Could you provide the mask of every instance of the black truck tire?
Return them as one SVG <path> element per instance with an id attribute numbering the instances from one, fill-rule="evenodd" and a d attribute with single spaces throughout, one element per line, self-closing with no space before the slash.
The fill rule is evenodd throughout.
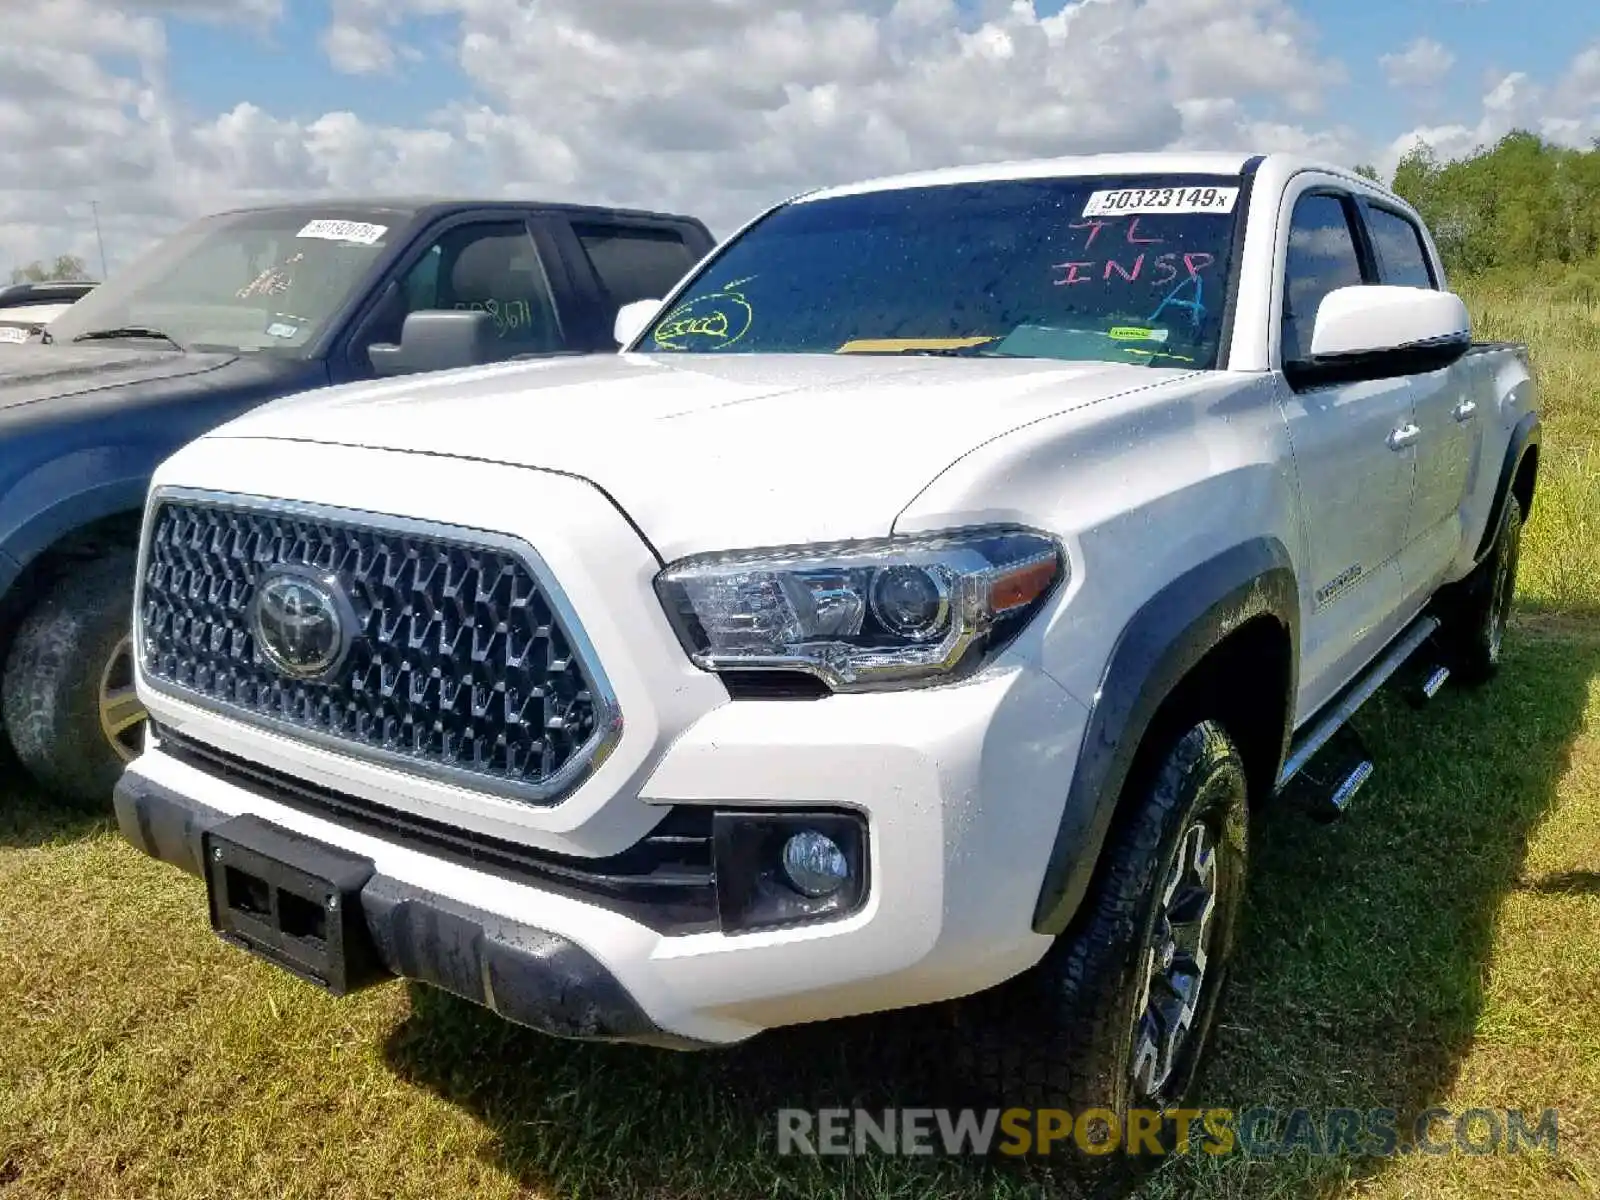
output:
<path id="1" fill-rule="evenodd" d="M 0 714 L 19 763 L 42 787 L 62 797 L 89 803 L 107 802 L 126 763 L 138 753 L 145 715 L 134 694 L 131 636 L 135 555 L 121 550 L 77 567 L 58 580 L 23 620 L 12 643 L 0 684 Z"/>
<path id="2" fill-rule="evenodd" d="M 1077 1119 L 1089 1110 L 1109 1110 L 1119 1121 L 1116 1137 L 1126 1134 L 1129 1109 L 1166 1112 L 1184 1102 L 1203 1054 L 1242 909 L 1247 862 L 1247 775 L 1239 753 L 1219 723 L 1205 719 L 1152 745 L 1146 766 L 1129 779 L 1128 810 L 1105 847 L 1101 870 L 1079 916 L 1033 969 L 1008 983 L 962 1002 L 957 1057 L 960 1071 L 1004 1106 L 1065 1109 Z M 1197 988 L 1184 1035 L 1164 1046 L 1154 1019 L 1159 1011 L 1175 1019 L 1186 1009 L 1172 985 L 1186 981 Z M 1082 1161 L 1104 1167 L 1127 1158 L 1127 1145 L 1107 1143 L 1105 1156 Z M 1166 1129 L 1162 1143 L 1171 1148 L 1174 1131 Z"/>
<path id="3" fill-rule="evenodd" d="M 1444 639 L 1452 668 L 1464 683 L 1486 683 L 1497 671 L 1503 658 L 1503 644 L 1514 599 L 1524 517 L 1520 502 L 1514 494 L 1508 496 L 1494 542 L 1486 558 L 1468 579 L 1445 617 Z"/>

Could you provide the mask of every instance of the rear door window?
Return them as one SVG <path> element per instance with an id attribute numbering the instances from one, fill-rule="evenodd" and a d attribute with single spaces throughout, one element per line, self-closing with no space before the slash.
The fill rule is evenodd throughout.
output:
<path id="1" fill-rule="evenodd" d="M 1436 288 L 1420 231 L 1414 223 L 1402 214 L 1370 205 L 1367 209 L 1367 225 L 1375 250 L 1382 282 L 1386 284 L 1431 289 Z"/>
<path id="2" fill-rule="evenodd" d="M 638 300 L 664 298 L 697 261 L 680 232 L 674 229 L 599 222 L 574 223 L 573 229 L 605 293 L 611 318 L 620 307 Z"/>

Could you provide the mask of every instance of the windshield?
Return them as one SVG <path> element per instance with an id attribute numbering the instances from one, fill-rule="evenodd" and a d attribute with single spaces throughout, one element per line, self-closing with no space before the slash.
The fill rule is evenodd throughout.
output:
<path id="1" fill-rule="evenodd" d="M 328 210 L 288 209 L 230 214 L 203 219 L 159 243 L 129 267 L 116 273 L 51 323 L 48 332 L 53 342 L 63 343 L 106 332 L 144 331 L 149 336 L 166 338 L 185 348 L 300 354 L 323 329 L 411 218 L 407 212 L 335 205 Z"/>
<path id="2" fill-rule="evenodd" d="M 1114 361 L 1207 369 L 1215 365 L 1220 340 L 1239 185 L 1237 177 L 1140 177 L 1007 180 L 848 194 L 785 205 L 733 241 L 646 332 L 636 349 L 662 353 L 920 353 Z"/>

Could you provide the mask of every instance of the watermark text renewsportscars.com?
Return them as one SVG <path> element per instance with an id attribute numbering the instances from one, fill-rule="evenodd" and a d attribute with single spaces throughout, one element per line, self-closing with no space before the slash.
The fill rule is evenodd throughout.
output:
<path id="1" fill-rule="evenodd" d="M 1217 1156 L 1240 1153 L 1263 1158 L 1300 1152 L 1319 1157 L 1407 1155 L 1559 1153 L 1559 1110 L 1429 1108 L 1409 1117 L 1394 1109 L 1258 1107 L 1245 1109 L 1209 1108 L 1129 1111 L 1121 1121 L 1108 1109 L 1088 1109 L 1076 1114 L 1060 1109 L 957 1109 L 941 1108 L 778 1110 L 777 1150 L 784 1155 L 837 1156 L 877 1154 L 963 1156 L 1080 1154 L 1182 1155 L 1197 1151 Z"/>

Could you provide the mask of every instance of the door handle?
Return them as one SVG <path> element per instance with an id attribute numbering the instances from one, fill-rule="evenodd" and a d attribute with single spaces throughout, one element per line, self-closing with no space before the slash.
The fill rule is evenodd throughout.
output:
<path id="1" fill-rule="evenodd" d="M 1409 423 L 1393 430 L 1387 437 L 1387 443 L 1390 449 L 1398 451 L 1412 444 L 1420 435 L 1421 429 L 1414 423 Z"/>
<path id="2" fill-rule="evenodd" d="M 1477 410 L 1477 403 L 1470 399 L 1463 399 L 1451 412 L 1456 421 L 1463 422 L 1471 418 Z"/>

